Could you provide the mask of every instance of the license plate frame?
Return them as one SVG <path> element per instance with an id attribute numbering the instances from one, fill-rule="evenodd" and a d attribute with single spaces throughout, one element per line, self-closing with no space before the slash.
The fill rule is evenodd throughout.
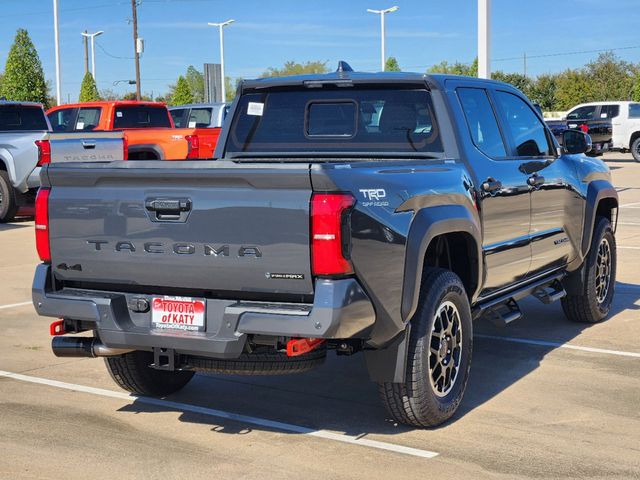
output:
<path id="1" fill-rule="evenodd" d="M 151 327 L 156 330 L 168 332 L 174 332 L 197 333 L 206 331 L 206 300 L 201 298 L 172 296 L 158 296 L 152 298 L 151 307 Z"/>

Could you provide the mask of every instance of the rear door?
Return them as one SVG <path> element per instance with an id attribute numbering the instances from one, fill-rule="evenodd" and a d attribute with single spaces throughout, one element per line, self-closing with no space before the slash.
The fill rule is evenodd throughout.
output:
<path id="1" fill-rule="evenodd" d="M 544 123 L 525 99 L 512 92 L 495 90 L 493 94 L 499 113 L 499 117 L 509 140 L 509 154 L 512 159 L 520 163 L 519 169 L 525 177 L 526 188 L 531 191 L 531 224 L 529 238 L 531 253 L 531 262 L 528 277 L 564 265 L 575 256 L 575 248 L 580 240 L 575 228 L 576 220 L 582 218 L 582 199 L 572 191 L 576 181 L 575 169 L 565 162 L 556 162 L 555 146 Z"/>
<path id="2" fill-rule="evenodd" d="M 239 165 L 231 162 L 192 162 L 133 161 L 108 164 L 54 164 L 49 167 L 48 176 L 52 186 L 50 197 L 50 233 L 53 268 L 57 279 L 89 287 L 98 283 L 105 289 L 114 288 L 173 294 L 202 295 L 230 298 L 259 298 L 261 292 L 274 292 L 297 301 L 313 292 L 310 267 L 309 214 L 311 188 L 308 164 Z"/>
<path id="3" fill-rule="evenodd" d="M 457 93 L 461 103 L 474 147 L 470 152 L 471 162 L 481 187 L 480 207 L 483 229 L 483 247 L 486 277 L 481 295 L 485 296 L 504 287 L 524 279 L 528 272 L 531 260 L 531 248 L 529 240 L 530 224 L 530 194 L 526 175 L 521 168 L 524 161 L 519 157 L 511 154 L 507 134 L 502 130 L 497 122 L 495 108 L 487 90 L 478 88 L 457 88 Z"/>

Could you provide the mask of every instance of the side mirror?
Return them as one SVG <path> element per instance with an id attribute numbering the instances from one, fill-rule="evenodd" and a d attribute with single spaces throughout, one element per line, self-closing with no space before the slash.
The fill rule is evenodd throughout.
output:
<path id="1" fill-rule="evenodd" d="M 592 149 L 592 141 L 589 135 L 578 130 L 567 130 L 563 132 L 563 146 L 566 153 L 571 154 L 589 153 Z"/>

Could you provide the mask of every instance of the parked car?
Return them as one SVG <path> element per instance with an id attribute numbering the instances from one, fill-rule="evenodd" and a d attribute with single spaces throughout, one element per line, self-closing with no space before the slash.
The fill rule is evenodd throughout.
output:
<path id="1" fill-rule="evenodd" d="M 175 128 L 166 104 L 155 102 L 119 101 L 102 101 L 63 105 L 52 108 L 47 113 L 54 132 L 101 131 L 124 131 L 130 160 L 175 160 L 212 158 L 219 132 L 206 128 Z"/>
<path id="2" fill-rule="evenodd" d="M 25 102 L 16 102 L 0 100 L 0 223 L 12 221 L 18 212 L 19 208 L 33 205 L 36 190 L 39 186 L 39 145 L 45 137 L 50 127 L 41 104 Z"/>
<path id="3" fill-rule="evenodd" d="M 218 128 L 222 127 L 225 118 L 229 110 L 230 105 L 226 103 L 202 103 L 200 104 L 190 104 L 171 107 L 169 109 L 171 115 L 174 123 L 177 128 Z"/>
<path id="4" fill-rule="evenodd" d="M 588 126 L 588 133 L 593 136 L 596 150 L 598 150 L 598 143 L 602 143 L 602 132 L 605 132 L 603 146 L 600 150 L 607 148 L 624 152 L 631 151 L 634 159 L 640 163 L 640 103 L 628 101 L 609 101 L 605 102 L 595 102 L 579 105 L 570 111 L 565 120 L 559 121 L 547 121 L 548 125 L 556 135 L 561 135 L 565 128 L 581 128 L 585 130 L 584 124 Z M 599 131 L 595 132 L 598 125 Z M 607 141 L 610 135 L 611 140 Z"/>
<path id="5" fill-rule="evenodd" d="M 504 326 L 522 316 L 517 301 L 531 294 L 546 304 L 560 300 L 566 316 L 572 321 L 592 323 L 604 320 L 612 307 L 616 273 L 615 221 L 619 200 L 608 168 L 601 160 L 585 158 L 590 137 L 576 130 L 565 131 L 562 151 L 524 94 L 505 83 L 465 77 L 403 73 L 355 73 L 343 63 L 337 73 L 244 81 L 223 128 L 213 162 L 123 162 L 49 165 L 37 201 L 36 242 L 41 261 L 34 278 L 33 299 L 38 314 L 59 318 L 51 326 L 53 352 L 62 357 L 103 357 L 115 383 L 136 394 L 162 396 L 181 390 L 198 371 L 232 374 L 267 375 L 302 372 L 321 365 L 330 349 L 344 356 L 363 351 L 371 378 L 378 383 L 383 403 L 394 420 L 413 426 L 436 426 L 452 417 L 461 403 L 471 369 L 474 319 L 484 315 Z"/>

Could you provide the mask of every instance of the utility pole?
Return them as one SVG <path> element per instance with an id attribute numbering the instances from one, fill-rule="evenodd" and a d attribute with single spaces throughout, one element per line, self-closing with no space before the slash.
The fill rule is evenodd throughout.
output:
<path id="1" fill-rule="evenodd" d="M 527 55 L 525 51 L 523 56 L 524 68 L 524 76 L 526 79 L 527 75 Z"/>
<path id="2" fill-rule="evenodd" d="M 490 38 L 491 28 L 490 22 L 491 0 L 478 0 L 478 78 L 491 78 Z"/>
<path id="3" fill-rule="evenodd" d="M 395 12 L 400 8 L 398 6 L 394 6 L 383 10 L 379 10 L 367 9 L 367 12 L 370 13 L 379 14 L 381 23 L 381 71 L 385 71 L 386 62 L 385 53 L 385 14 Z"/>
<path id="4" fill-rule="evenodd" d="M 88 33 L 85 29 L 83 36 L 82 34 L 84 49 L 84 56 L 85 76 L 87 72 L 88 73 L 89 69 L 88 50 L 88 42 L 87 37 Z"/>
<path id="5" fill-rule="evenodd" d="M 92 76 L 97 83 L 96 74 L 95 50 L 95 37 L 102 35 L 105 31 L 100 31 L 90 34 L 86 32 L 81 32 L 81 35 L 86 38 L 91 38 L 91 66 L 92 64 L 91 70 Z"/>
<path id="6" fill-rule="evenodd" d="M 58 0 L 53 0 L 54 28 L 55 52 L 55 59 L 56 81 L 56 95 L 57 105 L 62 104 L 61 87 L 60 57 L 59 40 L 59 33 L 58 10 Z"/>
<path id="7" fill-rule="evenodd" d="M 134 51 L 136 78 L 136 100 L 140 101 L 141 97 L 140 74 L 139 56 L 138 49 L 138 42 L 137 19 L 137 0 L 131 0 L 132 6 L 133 39 L 134 45 Z"/>

